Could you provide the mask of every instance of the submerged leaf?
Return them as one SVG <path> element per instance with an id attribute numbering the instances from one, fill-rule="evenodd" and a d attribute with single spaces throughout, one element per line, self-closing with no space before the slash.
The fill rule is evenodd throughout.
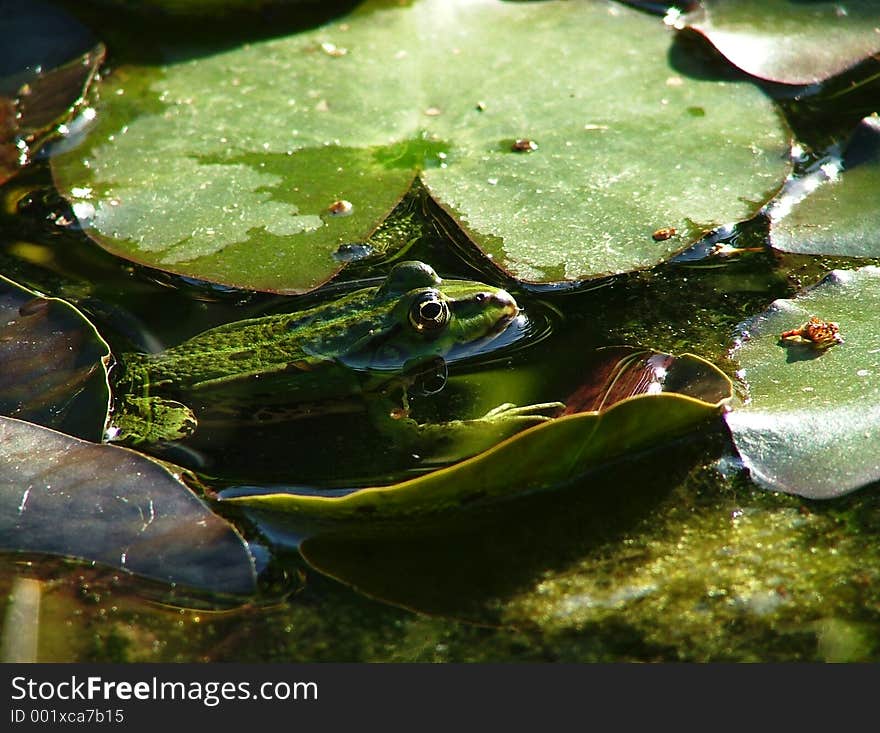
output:
<path id="1" fill-rule="evenodd" d="M 716 416 L 730 395 L 730 381 L 712 365 L 692 355 L 684 355 L 677 376 L 671 379 L 683 393 L 690 390 L 711 402 L 681 393 L 663 392 L 664 380 L 659 378 L 656 359 L 673 358 L 650 351 L 627 349 L 623 356 L 616 350 L 608 350 L 612 367 L 599 370 L 601 390 L 586 390 L 604 395 L 597 399 L 581 392 L 573 397 L 575 405 L 600 407 L 594 410 L 566 415 L 528 429 L 467 460 L 417 478 L 384 487 L 365 488 L 342 496 L 284 493 L 229 497 L 223 500 L 243 504 L 250 508 L 280 512 L 307 519 L 357 521 L 430 515 L 471 505 L 559 487 L 614 459 L 647 450 L 693 429 L 697 425 Z M 689 372 L 694 380 L 689 386 L 683 376 Z M 629 388 L 618 390 L 617 382 L 629 383 Z M 615 370 L 618 378 L 604 379 Z"/>
<path id="2" fill-rule="evenodd" d="M 782 0 L 703 0 L 702 8 L 685 17 L 686 25 L 704 35 L 732 63 L 754 76 L 789 84 L 807 84 L 819 82 L 844 71 L 880 51 L 880 35 L 877 31 L 880 8 L 879 0 L 851 0 L 847 2 Z"/>
<path id="3" fill-rule="evenodd" d="M 791 193 L 784 194 L 771 210 L 773 219 L 770 236 L 772 246 L 779 250 L 803 254 L 817 254 L 859 257 L 880 257 L 880 208 L 876 205 L 880 197 L 880 118 L 873 116 L 863 121 L 849 142 L 842 161 L 842 173 L 833 164 L 810 175 L 818 181 L 818 187 L 801 199 L 793 199 Z M 795 191 L 801 190 L 796 182 Z"/>
<path id="4" fill-rule="evenodd" d="M 15 419 L 0 417 L 0 544 L 4 550 L 54 554 L 98 562 L 159 581 L 177 584 L 186 588 L 222 594 L 244 594 L 254 592 L 256 580 L 253 561 L 241 537 L 160 464 L 127 449 L 87 442 Z"/>
<path id="5" fill-rule="evenodd" d="M 100 440 L 103 435 L 109 407 L 110 394 L 106 369 L 110 358 L 110 348 L 80 311 L 62 300 L 43 297 L 0 276 L 0 414 L 20 418 L 90 440 Z"/>
<path id="6" fill-rule="evenodd" d="M 763 487 L 816 499 L 834 498 L 880 479 L 880 291 L 880 268 L 867 267 L 850 271 L 834 270 L 819 284 L 791 300 L 776 300 L 766 312 L 744 325 L 744 336 L 731 355 L 742 365 L 741 374 L 749 393 L 746 404 L 726 415 L 737 448 L 753 478 Z M 805 340 L 779 338 L 784 332 L 800 328 L 811 316 L 838 323 L 843 343 L 824 346 Z"/>
<path id="7" fill-rule="evenodd" d="M 116 254 L 170 271 L 248 288 L 298 293 L 321 285 L 343 266 L 338 252 L 370 236 L 418 176 L 453 223 L 496 264 L 523 282 L 568 283 L 653 265 L 679 252 L 715 226 L 751 217 L 777 188 L 788 171 L 788 134 L 769 99 L 747 82 L 707 80 L 670 61 L 669 33 L 656 19 L 605 1 L 522 3 L 424 0 L 393 7 L 375 0 L 340 21 L 311 31 L 156 68 L 122 68 L 103 86 L 98 127 L 82 147 L 52 162 L 57 182 L 91 236 Z M 678 234 L 658 242 L 651 235 L 662 227 Z"/>

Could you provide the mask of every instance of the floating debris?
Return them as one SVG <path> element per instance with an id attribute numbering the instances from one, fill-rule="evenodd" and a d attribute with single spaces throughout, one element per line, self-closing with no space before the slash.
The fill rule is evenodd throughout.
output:
<path id="1" fill-rule="evenodd" d="M 658 242 L 667 240 L 671 238 L 676 235 L 677 231 L 674 227 L 663 227 L 653 232 L 652 237 L 653 240 Z"/>
<path id="2" fill-rule="evenodd" d="M 755 252 L 762 252 L 766 250 L 763 246 L 747 247 L 737 247 L 727 243 L 719 242 L 712 245 L 708 253 L 712 257 L 730 257 L 740 255 L 744 253 Z"/>
<path id="3" fill-rule="evenodd" d="M 516 152 L 531 152 L 537 150 L 538 147 L 537 143 L 532 140 L 524 138 L 516 139 L 512 146 L 512 150 Z"/>
<path id="4" fill-rule="evenodd" d="M 342 47 L 338 47 L 334 44 L 329 42 L 325 42 L 321 44 L 321 50 L 326 54 L 333 57 L 340 57 L 345 55 L 349 52 L 347 49 Z"/>
<path id="5" fill-rule="evenodd" d="M 826 349 L 836 344 L 840 344 L 845 341 L 839 332 L 839 324 L 834 322 L 827 322 L 815 316 L 811 316 L 809 320 L 797 329 L 784 331 L 780 336 L 781 341 L 794 343 L 809 344 L 818 349 Z"/>
<path id="6" fill-rule="evenodd" d="M 338 217 L 343 217 L 351 215 L 354 208 L 352 202 L 345 200 L 337 200 L 330 205 L 327 210 L 330 215 Z"/>

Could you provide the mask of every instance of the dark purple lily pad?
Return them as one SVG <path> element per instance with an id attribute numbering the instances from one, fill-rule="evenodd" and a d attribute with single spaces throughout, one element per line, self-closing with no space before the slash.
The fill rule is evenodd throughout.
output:
<path id="1" fill-rule="evenodd" d="M 714 404 L 721 402 L 730 397 L 730 385 L 714 366 L 700 358 L 689 354 L 678 356 L 646 349 L 622 346 L 599 349 L 589 354 L 582 364 L 582 372 L 589 375 L 582 385 L 565 399 L 564 415 L 595 411 L 602 411 L 627 398 L 645 394 L 676 393 Z"/>
<path id="2" fill-rule="evenodd" d="M 0 45 L 3 49 L 0 60 L 0 184 L 9 179 L 28 162 L 60 124 L 68 119 L 87 89 L 104 57 L 105 47 L 68 14 L 55 7 L 37 0 L 0 0 Z"/>
<path id="3" fill-rule="evenodd" d="M 12 418 L 0 417 L 0 548 L 9 551 L 51 554 L 97 562 L 158 581 L 217 594 L 252 594 L 256 585 L 254 562 L 241 536 L 225 521 L 218 517 L 164 466 L 133 451 L 115 446 L 91 443 Z"/>
<path id="4" fill-rule="evenodd" d="M 111 396 L 106 374 L 111 350 L 93 327 L 77 309 L 62 300 L 43 297 L 0 276 L 0 405 L 0 414 L 22 419 L 90 440 L 102 440 Z"/>

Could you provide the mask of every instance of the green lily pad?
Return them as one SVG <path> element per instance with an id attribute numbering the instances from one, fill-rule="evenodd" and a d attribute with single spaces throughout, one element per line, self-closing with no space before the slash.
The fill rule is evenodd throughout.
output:
<path id="1" fill-rule="evenodd" d="M 773 247 L 780 250 L 802 254 L 817 254 L 859 257 L 880 257 L 880 209 L 876 206 L 880 193 L 880 118 L 874 116 L 864 119 L 847 146 L 842 162 L 842 173 L 832 163 L 827 169 L 830 175 L 820 170 L 810 176 L 818 184 L 814 191 L 799 199 L 785 193 L 771 210 L 773 220 L 770 233 L 770 240 Z"/>
<path id="2" fill-rule="evenodd" d="M 731 354 L 742 367 L 741 375 L 749 392 L 746 404 L 726 415 L 738 451 L 754 479 L 765 488 L 817 499 L 841 496 L 880 479 L 880 279 L 880 267 L 867 267 L 850 271 L 834 270 L 821 283 L 791 300 L 776 300 L 768 310 L 746 325 L 743 338 Z M 808 343 L 780 340 L 781 333 L 798 328 L 812 316 L 838 323 L 844 342 L 822 350 Z"/>
<path id="3" fill-rule="evenodd" d="M 680 23 L 702 34 L 732 63 L 752 75 L 773 81 L 791 84 L 807 84 L 819 82 L 844 71 L 880 51 L 880 35 L 877 31 L 880 6 L 879 0 L 850 0 L 845 3 L 835 2 L 787 0 L 703 0 L 701 9 L 685 16 Z"/>
<path id="4" fill-rule="evenodd" d="M 639 522 L 654 523 L 658 508 L 705 453 L 707 444 L 703 430 L 699 438 L 658 445 L 657 449 L 610 464 L 547 496 L 542 494 L 520 497 L 501 506 L 471 507 L 468 511 L 392 524 L 372 521 L 329 527 L 304 539 L 297 548 L 307 563 L 319 572 L 357 589 L 359 593 L 422 613 L 452 617 L 482 624 L 503 625 L 506 611 L 524 592 L 551 576 L 553 569 L 563 573 L 586 556 L 600 555 L 607 564 L 609 549 L 628 546 Z M 628 562 L 614 563 L 619 572 Z M 290 539 L 281 536 L 281 545 Z M 277 539 L 269 530 L 269 540 Z M 631 560 L 632 553 L 622 552 Z"/>
<path id="5" fill-rule="evenodd" d="M 731 382 L 711 364 L 691 354 L 677 357 L 641 350 L 610 350 L 609 368 L 600 369 L 588 388 L 571 395 L 569 413 L 528 429 L 467 460 L 397 484 L 361 489 L 342 496 L 287 493 L 234 496 L 223 500 L 256 509 L 282 513 L 304 519 L 359 522 L 429 516 L 447 511 L 559 487 L 610 461 L 648 449 L 694 429 L 697 425 L 717 415 L 731 395 Z M 674 386 L 681 391 L 677 393 L 661 391 Z"/>
<path id="6" fill-rule="evenodd" d="M 102 85 L 97 126 L 82 146 L 52 161 L 57 183 L 90 235 L 113 253 L 166 270 L 241 287 L 295 293 L 319 286 L 343 268 L 339 248 L 368 239 L 419 176 L 436 203 L 494 264 L 524 282 L 574 282 L 655 265 L 685 248 L 714 226 L 751 217 L 779 186 L 789 170 L 788 132 L 770 100 L 748 82 L 710 80 L 670 62 L 669 33 L 657 19 L 607 1 L 514 3 L 424 0 L 391 7 L 377 0 L 338 21 L 310 31 L 160 67 L 122 67 Z M 663 227 L 675 232 L 667 238 L 651 236 Z"/>
<path id="7" fill-rule="evenodd" d="M 0 42 L 4 50 L 0 63 L 0 184 L 10 178 L 31 159 L 60 123 L 69 117 L 91 82 L 104 56 L 104 47 L 81 25 L 66 12 L 38 0 L 0 0 L 0 16 L 5 20 L 0 29 Z"/>
<path id="8" fill-rule="evenodd" d="M 0 276 L 0 414 L 27 420 L 90 440 L 101 441 L 105 429 L 110 399 L 107 369 L 110 358 L 110 348 L 80 311 L 62 300 L 44 297 Z"/>
<path id="9" fill-rule="evenodd" d="M 247 594 L 255 591 L 256 579 L 253 560 L 239 533 L 214 513 L 162 465 L 128 449 L 88 442 L 12 418 L 0 417 L 0 546 L 7 551 L 47 553 L 98 562 L 159 581 L 219 594 Z"/>

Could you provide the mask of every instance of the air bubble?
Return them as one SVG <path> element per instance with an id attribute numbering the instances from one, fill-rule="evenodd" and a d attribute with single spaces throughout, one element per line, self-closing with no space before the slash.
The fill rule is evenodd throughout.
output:
<path id="1" fill-rule="evenodd" d="M 373 247 L 367 244 L 348 243 L 340 245 L 333 255 L 334 259 L 339 262 L 356 262 L 370 257 L 374 252 Z"/>

